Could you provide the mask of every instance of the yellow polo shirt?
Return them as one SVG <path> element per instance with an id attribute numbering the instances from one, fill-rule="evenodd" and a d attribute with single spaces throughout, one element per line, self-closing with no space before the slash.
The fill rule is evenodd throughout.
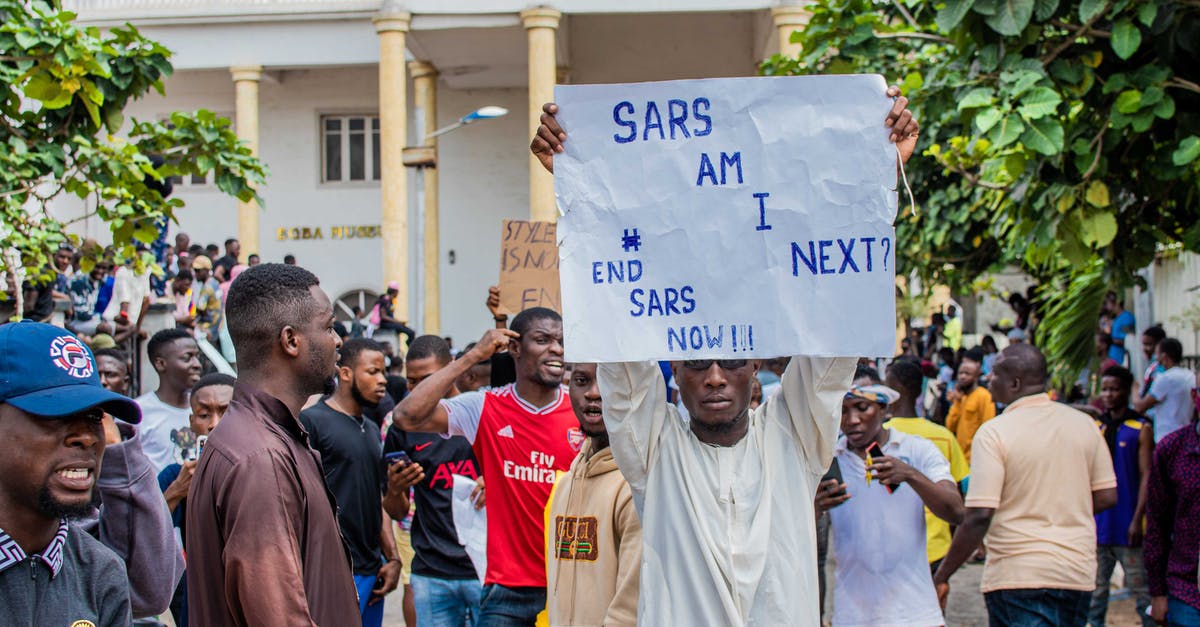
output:
<path id="1" fill-rule="evenodd" d="M 946 428 L 923 418 L 894 417 L 883 426 L 909 434 L 919 436 L 931 441 L 949 462 L 951 474 L 957 484 L 969 475 L 970 469 L 966 458 L 955 436 Z M 936 516 L 926 507 L 925 514 L 927 537 L 927 558 L 930 563 L 940 560 L 948 553 L 952 537 L 949 523 Z"/>

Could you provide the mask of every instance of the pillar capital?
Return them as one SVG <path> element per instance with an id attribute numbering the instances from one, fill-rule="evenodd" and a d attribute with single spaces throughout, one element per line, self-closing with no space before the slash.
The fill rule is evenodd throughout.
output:
<path id="1" fill-rule="evenodd" d="M 233 82 L 247 81 L 258 82 L 262 79 L 263 69 L 261 65 L 238 65 L 229 67 Z"/>
<path id="2" fill-rule="evenodd" d="M 771 14 L 774 25 L 778 27 L 785 26 L 796 26 L 801 27 L 806 26 L 811 18 L 812 12 L 800 5 L 781 5 L 771 8 Z"/>
<path id="3" fill-rule="evenodd" d="M 414 80 L 428 77 L 436 79 L 438 72 L 434 66 L 430 62 L 416 60 L 408 62 L 407 66 L 411 76 Z"/>
<path id="4" fill-rule="evenodd" d="M 550 7 L 541 6 L 537 7 L 528 8 L 520 12 L 520 16 L 523 24 L 526 29 L 544 28 L 557 29 L 559 25 L 562 15 L 561 11 Z"/>
<path id="5" fill-rule="evenodd" d="M 411 13 L 392 8 L 385 8 L 373 17 L 372 21 L 376 29 L 377 33 L 392 32 L 400 32 L 405 33 L 409 32 L 411 23 Z"/>

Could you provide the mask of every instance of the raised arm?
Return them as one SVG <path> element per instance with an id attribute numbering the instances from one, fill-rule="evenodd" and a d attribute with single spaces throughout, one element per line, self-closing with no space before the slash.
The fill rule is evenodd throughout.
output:
<path id="1" fill-rule="evenodd" d="M 851 385 L 858 358 L 850 357 L 827 358 L 795 356 L 781 377 L 781 389 L 759 409 L 766 412 L 767 419 L 790 425 L 805 456 L 809 470 L 819 476 L 830 466 L 839 426 L 842 399 Z"/>
<path id="2" fill-rule="evenodd" d="M 456 380 L 475 365 L 490 358 L 495 352 L 508 345 L 509 341 L 519 335 L 506 329 L 490 329 L 470 351 L 415 386 L 393 411 L 393 424 L 404 431 L 447 433 L 449 428 L 449 413 L 440 403 L 452 388 Z"/>
<path id="3" fill-rule="evenodd" d="M 622 473 L 630 485 L 637 508 L 640 513 L 649 468 L 656 454 L 658 439 L 668 417 L 665 384 L 661 370 L 655 362 L 602 363 L 598 367 L 598 378 L 601 394 L 604 401 L 603 415 L 614 457 Z"/>

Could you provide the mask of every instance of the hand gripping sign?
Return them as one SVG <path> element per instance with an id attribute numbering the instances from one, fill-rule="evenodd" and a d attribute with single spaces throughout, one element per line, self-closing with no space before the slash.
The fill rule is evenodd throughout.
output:
<path id="1" fill-rule="evenodd" d="M 892 354 L 895 340 L 895 236 L 897 157 L 883 122 L 891 106 L 882 76 L 817 76 L 696 80 L 618 85 L 558 86 L 555 92 L 559 121 L 568 136 L 564 153 L 555 156 L 555 189 L 562 216 L 558 228 L 565 343 L 571 360 L 600 362 L 700 358 L 761 358 L 798 354 L 817 356 L 880 356 Z"/>

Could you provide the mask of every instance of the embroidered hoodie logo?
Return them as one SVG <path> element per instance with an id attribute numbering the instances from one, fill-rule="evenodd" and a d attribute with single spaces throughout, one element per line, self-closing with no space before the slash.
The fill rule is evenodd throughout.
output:
<path id="1" fill-rule="evenodd" d="M 583 517 L 557 516 L 555 527 L 555 543 L 558 559 L 563 560 L 596 561 L 599 557 L 597 542 L 598 536 L 598 522 L 596 517 Z"/>

